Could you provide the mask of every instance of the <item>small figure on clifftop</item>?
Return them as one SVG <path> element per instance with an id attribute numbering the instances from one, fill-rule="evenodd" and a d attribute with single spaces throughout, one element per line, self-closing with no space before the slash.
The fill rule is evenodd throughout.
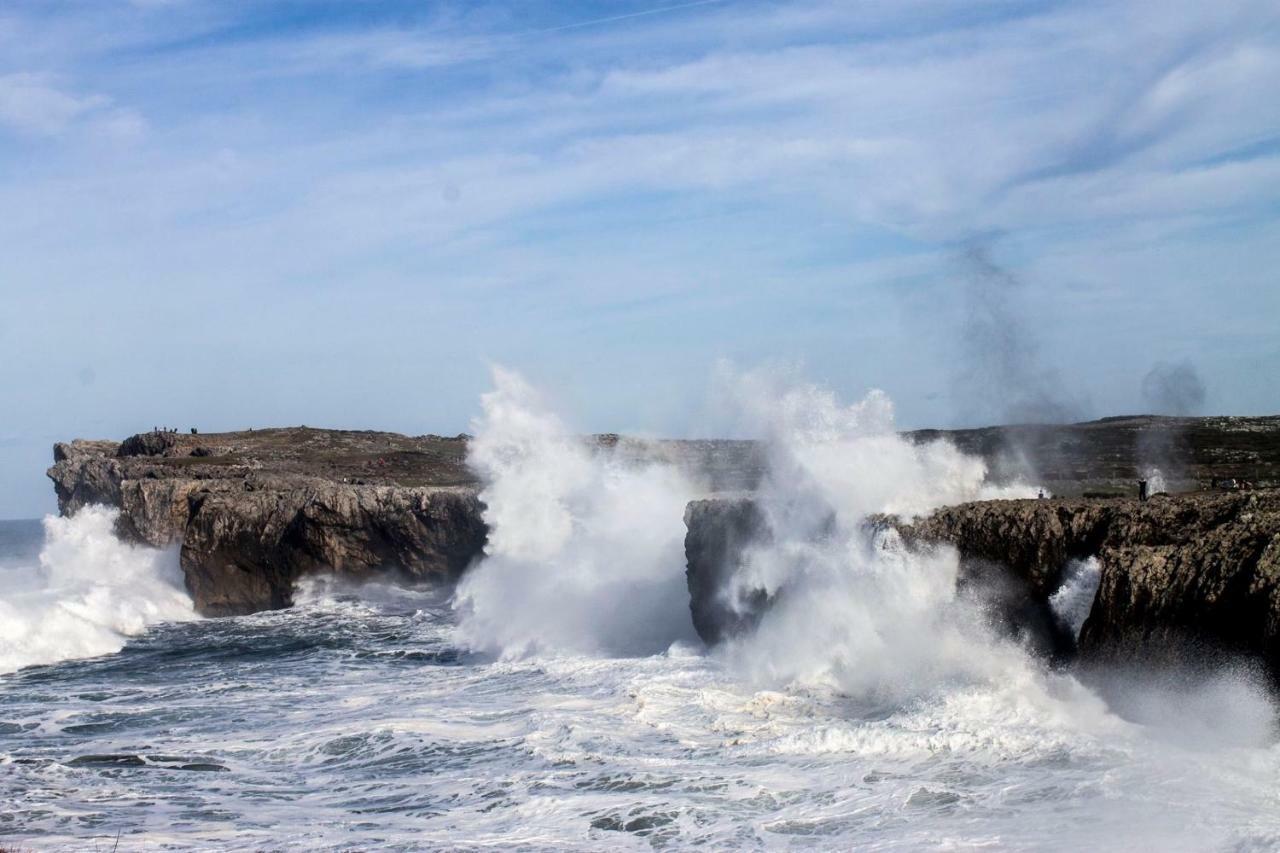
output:
<path id="1" fill-rule="evenodd" d="M 1149 495 L 1148 488 L 1148 482 L 1145 478 L 1138 481 L 1138 498 L 1141 503 L 1147 501 Z"/>

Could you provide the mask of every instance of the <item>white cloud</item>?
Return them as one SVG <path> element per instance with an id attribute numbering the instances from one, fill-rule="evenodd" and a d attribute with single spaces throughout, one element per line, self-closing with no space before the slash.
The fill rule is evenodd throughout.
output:
<path id="1" fill-rule="evenodd" d="M 916 347 L 891 342 L 902 326 L 883 306 L 900 280 L 918 288 L 918 312 L 935 311 L 955 242 L 994 233 L 1038 285 L 1074 285 L 1054 333 L 1078 350 L 1080 384 L 1114 382 L 1127 353 L 1194 339 L 1197 324 L 1227 329 L 1241 315 L 1255 327 L 1276 314 L 1266 277 L 1276 266 L 1274 198 L 1280 197 L 1280 165 L 1266 144 L 1280 129 L 1280 55 L 1274 3 L 1163 2 L 1160 15 L 1141 2 L 1048 4 L 904 2 L 725 3 L 604 25 L 533 34 L 508 20 L 326 26 L 238 26 L 239 6 L 191 1 L 176 15 L 137 12 L 118 28 L 94 11 L 22 22 L 0 12 L 0 57 L 14 69 L 48 68 L 57 73 L 0 75 L 0 131 L 68 142 L 34 151 L 34 168 L 0 185 L 0 250 L 30 317 L 53 316 L 72 303 L 92 306 L 62 327 L 95 330 L 74 343 L 84 350 L 127 346 L 112 323 L 163 326 L 171 344 L 231 352 L 247 344 L 347 360 L 352 374 L 381 375 L 384 348 L 406 347 L 398 364 L 421 365 L 423 387 L 443 381 L 431 365 L 460 362 L 459 350 L 563 359 L 566 373 L 580 369 L 582 339 L 594 335 L 648 357 L 829 353 L 829 372 L 926 389 L 933 380 L 891 375 Z M 36 362 L 72 345 L 33 322 L 22 354 Z M 1226 267 L 1237 287 L 1209 297 L 1204 270 Z M 433 356 L 418 362 L 408 347 L 426 331 Z M 274 369 L 242 379 L 268 388 Z M 1253 405 L 1264 392 L 1244 390 L 1235 399 Z"/>
<path id="2" fill-rule="evenodd" d="M 80 96 L 69 94 L 55 87 L 48 75 L 29 73 L 16 73 L 0 76 L 0 122 L 19 132 L 34 135 L 56 135 L 78 118 L 109 105 L 109 99 L 99 95 Z"/>
<path id="3" fill-rule="evenodd" d="M 56 80 L 49 74 L 19 72 L 0 76 L 0 126 L 22 135 L 32 137 L 54 137 L 64 134 L 71 127 L 81 125 L 100 138 L 121 141 L 136 141 L 146 132 L 146 122 L 137 111 L 113 106 L 112 99 L 99 94 L 74 94 L 56 85 Z"/>

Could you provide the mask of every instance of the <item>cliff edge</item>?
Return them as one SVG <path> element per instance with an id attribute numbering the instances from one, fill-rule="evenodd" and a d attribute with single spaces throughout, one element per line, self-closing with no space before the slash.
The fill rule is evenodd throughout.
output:
<path id="1" fill-rule="evenodd" d="M 85 504 L 98 503 L 120 508 L 119 534 L 155 547 L 180 545 L 182 570 L 198 611 L 205 615 L 232 615 L 289 606 L 295 580 L 308 572 L 330 570 L 362 579 L 383 572 L 400 573 L 416 579 L 456 579 L 482 550 L 486 536 L 476 482 L 464 464 L 466 439 L 428 436 L 414 438 L 389 433 L 319 430 L 303 427 L 205 435 L 149 432 L 118 442 L 78 441 L 55 445 L 55 464 L 49 470 L 63 514 L 72 514 Z"/>
<path id="2" fill-rule="evenodd" d="M 885 516 L 867 520 L 868 525 L 894 528 L 911 547 L 953 546 L 960 557 L 960 583 L 1004 590 L 1005 599 L 993 602 L 998 619 L 1052 656 L 1179 658 L 1217 650 L 1260 658 L 1274 675 L 1280 675 L 1280 490 L 1266 490 L 1157 495 L 1145 503 L 1131 498 L 995 500 L 948 506 L 913 522 Z M 757 620 L 769 604 L 762 592 L 745 608 L 740 590 L 735 603 L 725 601 L 724 589 L 752 546 L 770 538 L 762 513 L 748 496 L 693 502 L 687 511 L 687 572 L 694 623 L 705 642 L 715 643 Z M 1058 621 L 1049 600 L 1063 585 L 1073 560 L 1097 559 L 1099 581 L 1079 636 Z"/>

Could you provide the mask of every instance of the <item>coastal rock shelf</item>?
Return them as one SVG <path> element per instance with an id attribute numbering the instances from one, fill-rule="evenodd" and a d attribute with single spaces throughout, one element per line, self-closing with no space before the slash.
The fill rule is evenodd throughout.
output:
<path id="1" fill-rule="evenodd" d="M 1047 604 L 1072 559 L 1097 557 L 1101 583 L 1078 641 L 1081 653 L 1094 654 L 1164 651 L 1185 639 L 1255 653 L 1280 673 L 1280 445 L 1280 417 L 1155 418 L 1128 417 L 1058 427 L 1026 426 L 906 434 L 917 441 L 946 437 L 968 452 L 981 454 L 992 471 L 1036 477 L 1069 497 L 1026 501 L 992 501 L 948 507 L 915 522 L 874 518 L 866 523 L 893 527 L 916 547 L 954 546 L 961 555 L 961 584 L 998 590 L 993 607 L 1001 620 L 1052 655 L 1075 654 L 1077 637 L 1057 623 Z M 328 571 L 359 579 L 395 572 L 413 580 L 454 581 L 482 554 L 487 535 L 479 484 L 465 464 L 467 438 L 294 428 L 202 435 L 152 431 L 119 442 L 78 440 L 55 445 L 51 477 L 63 515 L 92 503 L 119 507 L 118 532 L 126 539 L 159 547 L 178 546 L 188 589 L 204 615 L 232 615 L 290 606 L 295 581 L 310 572 Z M 628 457 L 667 460 L 689 472 L 709 496 L 688 506 L 686 548 L 692 616 L 699 634 L 710 644 L 749 627 L 769 603 L 763 593 L 739 595 L 736 607 L 728 607 L 723 592 L 749 546 L 770 534 L 752 495 L 766 466 L 764 449 L 748 441 L 640 441 L 602 434 L 584 439 L 589 447 Z M 1165 476 L 1194 492 L 1140 503 L 1132 498 L 1134 483 L 1158 456 Z M 1211 491 L 1222 480 L 1251 481 L 1250 491 Z"/>
<path id="2" fill-rule="evenodd" d="M 54 445 L 55 463 L 49 470 L 63 515 L 70 515 L 89 503 L 119 507 L 118 533 L 125 538 L 160 548 L 180 543 L 182 568 L 197 609 L 204 615 L 234 615 L 290 606 L 294 581 L 310 572 L 331 571 L 357 580 L 395 572 L 416 580 L 454 581 L 482 552 L 487 535 L 476 478 L 465 465 L 466 437 L 410 436 L 380 432 L 325 430 L 300 427 L 202 435 L 160 431 L 137 434 L 122 442 L 78 440 Z M 638 458 L 660 458 L 705 474 L 704 483 L 711 490 L 752 488 L 762 467 L 757 446 L 743 441 L 636 441 L 609 434 L 586 438 L 588 446 Z"/>
<path id="3" fill-rule="evenodd" d="M 181 566 L 197 609 L 204 615 L 233 615 L 289 606 L 297 577 L 326 569 L 358 579 L 389 570 L 417 579 L 455 580 L 482 549 L 486 536 L 476 484 L 464 465 L 465 439 L 430 436 L 414 438 L 384 433 L 335 431 L 294 428 L 203 436 L 159 432 L 137 435 L 121 443 L 76 441 L 55 446 L 55 464 L 49 471 L 64 515 L 92 502 L 120 508 L 119 532 L 126 538 L 158 547 L 181 543 Z"/>
<path id="4" fill-rule="evenodd" d="M 868 520 L 871 528 L 893 528 L 913 547 L 954 546 L 960 557 L 960 583 L 1003 592 L 992 601 L 999 621 L 1056 656 L 1076 652 L 1076 637 L 1057 621 L 1048 604 L 1072 561 L 1096 557 L 1100 568 L 1098 588 L 1079 638 L 1079 652 L 1087 656 L 1179 657 L 1212 649 L 1258 655 L 1275 674 L 1280 674 L 1280 490 L 1266 490 L 1155 496 L 1147 502 L 1121 498 L 982 501 L 946 507 L 911 523 L 887 516 Z M 713 644 L 753 623 L 771 603 L 763 591 L 726 593 L 753 546 L 770 541 L 768 513 L 747 496 L 694 502 L 687 511 L 687 572 L 694 623 L 704 640 Z"/>

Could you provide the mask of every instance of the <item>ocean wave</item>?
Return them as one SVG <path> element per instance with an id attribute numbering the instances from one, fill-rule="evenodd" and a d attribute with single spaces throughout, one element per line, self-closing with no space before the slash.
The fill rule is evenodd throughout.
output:
<path id="1" fill-rule="evenodd" d="M 196 619 L 190 596 L 185 592 L 176 549 L 160 550 L 123 543 L 113 532 L 119 510 L 90 505 L 69 518 L 50 516 L 44 519 L 44 544 L 35 562 L 0 569 L 0 674 L 28 666 L 117 653 L 129 638 L 160 622 Z"/>

